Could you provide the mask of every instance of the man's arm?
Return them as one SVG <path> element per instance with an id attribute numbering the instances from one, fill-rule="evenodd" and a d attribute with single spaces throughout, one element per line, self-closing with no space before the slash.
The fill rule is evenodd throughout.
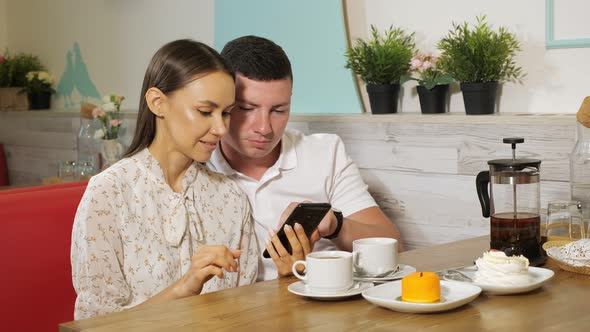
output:
<path id="1" fill-rule="evenodd" d="M 327 193 L 332 207 L 341 210 L 346 216 L 343 221 L 342 227 L 336 238 L 331 240 L 340 250 L 352 251 L 352 241 L 362 238 L 373 237 L 390 237 L 400 240 L 400 233 L 398 229 L 381 210 L 369 193 L 367 184 L 363 180 L 359 170 L 347 153 L 344 144 L 340 138 L 336 136 L 333 148 L 333 167 L 331 185 Z M 332 235 L 337 227 L 337 220 L 335 214 L 330 212 L 317 229 L 323 238 Z M 401 242 L 397 249 L 401 251 Z"/>
<path id="2" fill-rule="evenodd" d="M 337 237 L 331 241 L 341 250 L 352 251 L 352 241 L 362 238 L 375 237 L 390 237 L 398 240 L 398 250 L 402 252 L 402 246 L 399 229 L 389 219 L 382 211 L 379 207 L 374 206 L 359 211 L 344 218 L 342 227 Z M 318 227 L 320 236 L 324 237 L 333 234 L 337 227 L 337 219 L 333 212 L 327 215 Z"/>

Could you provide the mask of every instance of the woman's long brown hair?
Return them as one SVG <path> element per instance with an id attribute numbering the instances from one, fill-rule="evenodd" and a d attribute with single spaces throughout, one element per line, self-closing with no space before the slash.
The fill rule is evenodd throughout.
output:
<path id="1" fill-rule="evenodd" d="M 182 39 L 165 44 L 154 54 L 146 70 L 143 82 L 135 132 L 130 146 L 123 157 L 129 157 L 141 151 L 152 143 L 156 134 L 156 115 L 150 111 L 145 98 L 148 89 L 153 87 L 157 88 L 167 95 L 183 87 L 198 77 L 217 71 L 225 72 L 234 77 L 233 72 L 216 51 L 203 43 L 188 39 Z"/>

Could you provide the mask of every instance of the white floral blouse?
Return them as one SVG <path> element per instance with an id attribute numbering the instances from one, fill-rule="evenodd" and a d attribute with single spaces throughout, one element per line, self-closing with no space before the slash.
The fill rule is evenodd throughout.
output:
<path id="1" fill-rule="evenodd" d="M 140 304 L 176 281 L 189 270 L 192 254 L 202 245 L 224 245 L 230 248 L 243 250 L 239 262 L 239 273 L 224 273 L 224 279 L 214 277 L 204 285 L 202 293 L 253 283 L 256 279 L 258 260 L 258 250 L 247 198 L 233 181 L 223 175 L 211 171 L 199 163 L 193 163 L 186 172 L 182 181 L 183 193 L 175 193 L 165 181 L 162 169 L 147 148 L 131 157 L 124 159 L 91 179 L 78 208 L 73 226 L 71 256 L 73 282 L 77 295 L 75 307 L 75 320 L 126 309 Z"/>

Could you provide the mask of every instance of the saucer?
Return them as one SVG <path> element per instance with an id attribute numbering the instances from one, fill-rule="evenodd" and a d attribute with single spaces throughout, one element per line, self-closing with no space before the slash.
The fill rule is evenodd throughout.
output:
<path id="1" fill-rule="evenodd" d="M 391 282 L 379 285 L 362 292 L 362 296 L 371 303 L 391 310 L 408 313 L 430 313 L 450 310 L 459 307 L 472 301 L 481 293 L 482 289 L 477 286 L 469 284 L 450 281 L 440 281 L 441 291 L 441 301 L 433 303 L 419 303 L 409 302 L 401 300 L 401 280 L 397 280 Z"/>
<path id="2" fill-rule="evenodd" d="M 354 282 L 353 286 L 347 290 L 332 294 L 316 293 L 307 288 L 303 281 L 298 281 L 293 283 L 288 286 L 288 291 L 296 295 L 307 297 L 314 299 L 321 300 L 337 300 L 346 298 L 360 294 L 365 290 L 366 290 L 374 286 L 372 283 L 362 282 Z"/>
<path id="3" fill-rule="evenodd" d="M 416 268 L 409 265 L 399 264 L 399 270 L 388 275 L 383 277 L 378 278 L 372 277 L 354 276 L 353 279 L 358 281 L 378 283 L 381 283 L 398 279 L 400 279 L 412 273 L 416 272 Z"/>
<path id="4" fill-rule="evenodd" d="M 548 269 L 535 267 L 529 267 L 528 272 L 531 278 L 531 282 L 525 285 L 500 285 L 473 283 L 463 281 L 462 282 L 479 286 L 486 293 L 498 295 L 504 295 L 524 293 L 534 290 L 542 286 L 546 283 L 553 277 L 554 273 L 553 271 Z M 477 270 L 476 270 L 475 266 L 458 270 L 472 279 L 473 279 Z M 445 276 L 444 280 L 448 280 Z"/>

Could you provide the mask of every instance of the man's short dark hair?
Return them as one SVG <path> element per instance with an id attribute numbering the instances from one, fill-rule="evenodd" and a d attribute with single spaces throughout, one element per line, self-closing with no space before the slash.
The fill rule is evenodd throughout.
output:
<path id="1" fill-rule="evenodd" d="M 253 80 L 262 81 L 269 81 L 289 78 L 292 82 L 293 78 L 290 61 L 283 49 L 272 41 L 258 36 L 249 35 L 237 38 L 227 43 L 220 54 L 233 70 L 233 71 Z"/>

